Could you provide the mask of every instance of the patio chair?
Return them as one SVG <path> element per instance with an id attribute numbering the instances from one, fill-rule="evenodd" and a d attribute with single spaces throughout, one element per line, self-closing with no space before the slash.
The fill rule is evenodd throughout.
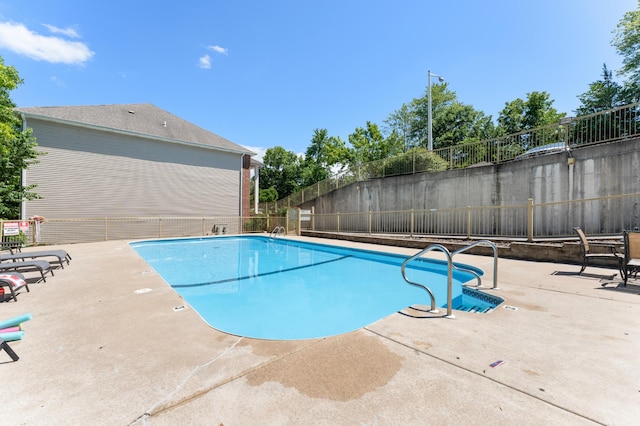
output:
<path id="1" fill-rule="evenodd" d="M 0 274 L 10 272 L 18 272 L 22 273 L 31 272 L 40 272 L 40 278 L 36 282 L 42 281 L 46 283 L 46 274 L 50 273 L 53 277 L 54 273 L 50 263 L 45 260 L 31 260 L 27 261 L 21 261 L 0 263 Z"/>
<path id="2" fill-rule="evenodd" d="M 624 262 L 624 254 L 619 252 L 615 244 L 607 243 L 589 242 L 581 227 L 575 227 L 574 230 L 579 235 L 583 255 L 582 266 L 579 273 L 580 275 L 589 264 L 590 260 L 595 259 L 609 260 L 616 261 L 621 276 L 624 280 L 625 275 Z M 610 251 L 603 253 L 595 253 L 591 252 L 591 247 L 594 246 L 606 247 Z"/>
<path id="3" fill-rule="evenodd" d="M 640 232 L 624 231 L 623 236 L 625 249 L 624 272 L 624 286 L 626 286 L 628 278 L 632 274 L 635 280 L 640 269 Z"/>
<path id="4" fill-rule="evenodd" d="M 12 300 L 17 301 L 18 290 L 25 288 L 29 293 L 30 291 L 28 285 L 23 275 L 15 272 L 10 274 L 0 274 L 0 286 L 3 291 L 2 297 L 3 296 L 1 301 L 8 301 Z M 9 289 L 9 292 L 6 291 L 5 288 Z"/>
<path id="5" fill-rule="evenodd" d="M 58 265 L 62 268 L 64 268 L 64 261 L 68 264 L 70 263 L 71 257 L 65 250 L 45 250 L 43 251 L 29 251 L 7 254 L 0 254 L 0 262 L 9 261 L 21 261 L 31 259 L 33 260 L 39 258 L 56 258 L 53 260 L 47 260 L 51 263 L 54 263 Z"/>

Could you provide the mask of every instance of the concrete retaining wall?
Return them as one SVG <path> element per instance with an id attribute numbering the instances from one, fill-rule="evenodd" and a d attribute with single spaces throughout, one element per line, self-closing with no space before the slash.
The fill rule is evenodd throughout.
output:
<path id="1" fill-rule="evenodd" d="M 635 193 L 640 191 L 640 138 L 628 140 L 573 149 L 570 153 L 564 152 L 508 162 L 497 165 L 486 165 L 435 173 L 426 173 L 368 180 L 352 184 L 304 204 L 301 208 L 308 209 L 314 207 L 316 213 L 340 213 L 462 207 L 471 206 L 525 205 L 530 197 L 536 204 Z"/>

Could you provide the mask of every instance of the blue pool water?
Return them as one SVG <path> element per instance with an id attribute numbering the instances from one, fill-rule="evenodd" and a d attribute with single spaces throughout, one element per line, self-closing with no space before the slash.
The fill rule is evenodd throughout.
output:
<path id="1" fill-rule="evenodd" d="M 241 236 L 149 241 L 132 243 L 134 250 L 214 328 L 231 334 L 262 339 L 291 340 L 323 337 L 345 333 L 365 326 L 393 313 L 415 304 L 430 305 L 430 297 L 424 290 L 406 283 L 402 277 L 400 267 L 406 257 L 397 255 L 261 236 Z M 442 307 L 446 307 L 446 262 L 420 259 L 409 264 L 406 275 L 413 281 L 427 284 L 435 294 L 437 303 Z M 453 293 L 454 305 L 463 298 L 462 283 L 476 279 L 469 273 L 454 271 Z M 481 275 L 481 270 L 464 264 Z"/>

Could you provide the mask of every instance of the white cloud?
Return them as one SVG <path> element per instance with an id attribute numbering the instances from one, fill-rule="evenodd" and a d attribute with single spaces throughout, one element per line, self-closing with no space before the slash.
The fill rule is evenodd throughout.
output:
<path id="1" fill-rule="evenodd" d="M 254 159 L 260 162 L 263 162 L 263 158 L 266 152 L 267 148 L 259 147 L 255 147 L 243 145 L 241 145 L 245 148 L 257 154 L 251 158 Z"/>
<path id="2" fill-rule="evenodd" d="M 76 30 L 72 28 L 66 28 L 62 29 L 52 25 L 47 24 L 43 24 L 49 31 L 53 33 L 65 35 L 65 36 L 73 38 L 78 38 L 80 37 Z"/>
<path id="3" fill-rule="evenodd" d="M 217 53 L 227 55 L 228 53 L 228 49 L 216 45 L 212 45 L 212 46 L 207 47 Z"/>
<path id="4" fill-rule="evenodd" d="M 41 60 L 53 63 L 78 64 L 83 64 L 93 56 L 94 54 L 85 43 L 73 41 L 69 41 L 58 37 L 40 35 L 30 30 L 22 24 L 16 24 L 8 22 L 2 22 L 0 25 L 0 48 L 4 48 L 35 60 Z"/>
<path id="5" fill-rule="evenodd" d="M 209 55 L 205 55 L 201 57 L 200 57 L 198 62 L 198 66 L 201 68 L 206 69 L 210 69 L 211 67 L 211 59 Z"/>

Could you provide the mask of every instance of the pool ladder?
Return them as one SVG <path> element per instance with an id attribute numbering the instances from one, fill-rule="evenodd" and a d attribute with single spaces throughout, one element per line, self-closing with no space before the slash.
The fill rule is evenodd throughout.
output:
<path id="1" fill-rule="evenodd" d="M 403 277 L 407 283 L 425 289 L 430 296 L 431 304 L 430 313 L 438 313 L 434 294 L 428 286 L 424 284 L 411 281 L 406 275 L 406 268 L 407 264 L 414 260 L 431 251 L 440 251 L 444 253 L 447 259 L 447 318 L 456 318 L 452 313 L 452 277 L 454 269 L 470 273 L 476 277 L 477 281 L 476 287 L 482 287 L 480 275 L 473 270 L 460 267 L 453 263 L 453 258 L 456 254 L 461 253 L 473 247 L 480 245 L 485 245 L 493 248 L 494 260 L 493 283 L 493 289 L 498 289 L 497 282 L 497 262 L 498 258 L 496 245 L 492 242 L 487 240 L 480 240 L 457 250 L 452 253 L 447 248 L 440 244 L 434 244 L 429 246 L 407 259 L 402 263 L 401 270 Z"/>
<path id="2" fill-rule="evenodd" d="M 270 235 L 271 238 L 275 238 L 282 235 L 286 235 L 286 229 L 282 226 L 276 226 L 273 230 Z"/>

